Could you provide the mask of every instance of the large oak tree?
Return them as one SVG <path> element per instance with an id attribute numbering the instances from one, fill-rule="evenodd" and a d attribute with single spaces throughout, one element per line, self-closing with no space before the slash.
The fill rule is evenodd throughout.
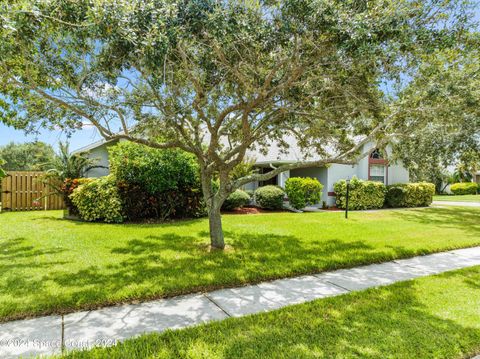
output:
<path id="1" fill-rule="evenodd" d="M 251 181 L 268 179 L 286 170 L 337 163 L 352 164 L 365 154 L 363 146 L 370 141 L 380 141 L 392 128 L 392 121 L 399 110 L 386 106 L 381 83 L 394 81 L 418 66 L 422 56 L 440 49 L 452 47 L 465 30 L 467 9 L 464 1 L 429 1 L 259 0 L 185 0 L 181 1 L 139 0 L 78 0 L 22 1 L 2 1 L 0 20 L 0 61 L 1 121 L 30 131 L 39 125 L 69 129 L 92 123 L 106 139 L 122 138 L 156 148 L 180 148 L 195 155 L 200 165 L 202 186 L 209 213 L 211 245 L 218 248 L 224 247 L 220 208 L 227 196 L 237 188 Z M 267 174 L 253 173 L 237 179 L 231 173 L 243 161 L 249 149 L 268 151 L 268 142 L 275 142 L 287 148 L 286 135 L 294 136 L 305 152 L 305 161 L 280 166 Z M 212 188 L 213 179 L 218 179 L 220 185 Z M 315 155 L 316 161 L 309 160 L 309 155 Z"/>

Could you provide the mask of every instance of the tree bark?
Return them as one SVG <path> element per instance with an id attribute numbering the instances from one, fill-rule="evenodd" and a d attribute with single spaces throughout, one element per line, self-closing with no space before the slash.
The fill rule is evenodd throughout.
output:
<path id="1" fill-rule="evenodd" d="M 209 209 L 209 227 L 210 231 L 211 247 L 219 249 L 224 249 L 225 245 L 224 238 L 220 208 L 220 207 L 213 206 L 213 207 Z"/>

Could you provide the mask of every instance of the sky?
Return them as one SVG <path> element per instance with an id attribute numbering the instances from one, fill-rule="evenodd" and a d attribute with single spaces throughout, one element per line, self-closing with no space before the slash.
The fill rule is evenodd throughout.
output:
<path id="1" fill-rule="evenodd" d="M 11 142 L 22 143 L 36 141 L 36 140 L 45 142 L 51 144 L 56 149 L 57 149 L 59 141 L 68 141 L 70 144 L 70 149 L 75 150 L 88 145 L 96 141 L 101 139 L 101 137 L 96 129 L 90 126 L 76 132 L 68 139 L 66 134 L 59 131 L 55 131 L 41 130 L 39 135 L 27 135 L 22 131 L 16 130 L 1 123 L 0 124 L 0 146 L 4 145 Z M 480 7 L 477 6 L 475 12 L 474 21 L 480 21 Z"/>

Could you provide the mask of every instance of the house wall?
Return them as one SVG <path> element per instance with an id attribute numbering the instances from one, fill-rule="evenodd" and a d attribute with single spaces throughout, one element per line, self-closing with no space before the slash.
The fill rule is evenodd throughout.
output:
<path id="1" fill-rule="evenodd" d="M 109 166 L 109 159 L 107 146 L 109 146 L 108 144 L 104 144 L 100 146 L 93 149 L 88 152 L 88 157 L 98 159 L 98 161 L 96 165 L 106 167 L 104 168 L 94 168 L 88 171 L 86 174 L 87 177 L 100 177 L 108 175 L 110 173 Z"/>
<path id="2" fill-rule="evenodd" d="M 359 176 L 359 165 L 354 165 L 356 166 L 337 164 L 332 164 L 328 169 L 328 192 L 333 193 L 335 188 L 333 187 L 335 183 L 341 180 L 353 178 L 351 177 L 356 176 L 359 178 L 363 178 Z M 335 196 L 328 196 L 327 205 L 331 206 L 335 205 Z"/>
<path id="3" fill-rule="evenodd" d="M 388 177 L 387 184 L 406 183 L 410 182 L 409 181 L 409 174 L 408 170 L 404 168 L 400 161 L 398 163 L 390 165 L 388 168 Z"/>

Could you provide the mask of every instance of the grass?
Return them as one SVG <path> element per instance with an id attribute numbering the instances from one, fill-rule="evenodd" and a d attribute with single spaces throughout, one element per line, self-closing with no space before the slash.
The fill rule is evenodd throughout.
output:
<path id="1" fill-rule="evenodd" d="M 468 202 L 475 202 L 480 203 L 480 194 L 476 194 L 478 195 L 435 195 L 433 198 L 434 201 L 449 201 Z"/>
<path id="2" fill-rule="evenodd" d="M 168 331 L 162 334 L 152 334 L 129 340 L 114 347 L 72 353 L 67 357 L 76 358 L 267 358 L 273 357 L 292 358 L 455 358 L 471 357 L 480 352 L 480 266 L 395 284 L 390 286 L 319 300 L 313 302 L 287 307 L 276 311 L 239 318 L 234 318 L 177 331 Z"/>
<path id="3" fill-rule="evenodd" d="M 63 220 L 60 211 L 44 212 L 0 213 L 0 321 L 56 313 L 63 313 L 117 303 L 144 300 L 223 287 L 240 285 L 265 280 L 395 259 L 456 248 L 480 245 L 480 209 L 460 207 L 368 212 L 352 212 L 347 222 L 341 212 L 305 213 L 277 213 L 257 215 L 224 215 L 224 224 L 227 242 L 234 249 L 226 252 L 208 252 L 208 223 L 206 219 L 183 221 L 170 224 L 127 224 L 123 225 L 75 222 Z"/>

